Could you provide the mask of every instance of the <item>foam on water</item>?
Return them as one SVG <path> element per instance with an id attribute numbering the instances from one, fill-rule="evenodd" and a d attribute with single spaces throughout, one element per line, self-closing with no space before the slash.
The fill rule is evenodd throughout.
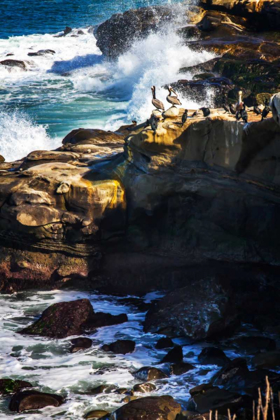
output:
<path id="1" fill-rule="evenodd" d="M 57 148 L 61 143 L 61 139 L 51 139 L 47 133 L 47 127 L 34 123 L 28 115 L 20 111 L 6 112 L 1 111 L 0 114 L 0 154 L 4 157 L 6 161 L 11 161 L 23 158 L 25 156 L 32 151 L 39 149 L 45 149 L 47 150 L 55 147 L 56 144 Z"/>
<path id="2" fill-rule="evenodd" d="M 159 338 L 156 334 L 144 333 L 142 324 L 145 314 L 126 304 L 124 300 L 116 297 L 103 296 L 77 291 L 53 291 L 51 292 L 23 293 L 9 296 L 5 295 L 0 296 L 0 312 L 1 346 L 0 363 L 1 377 L 25 379 L 35 385 L 35 389 L 47 392 L 53 392 L 58 393 L 66 397 L 66 402 L 61 407 L 55 408 L 49 407 L 38 412 L 21 414 L 20 419 L 36 420 L 43 418 L 49 420 L 54 416 L 74 420 L 82 418 L 83 414 L 93 409 L 105 409 L 111 411 L 122 405 L 123 395 L 113 394 L 86 395 L 88 390 L 102 384 L 114 385 L 122 388 L 126 387 L 130 388 L 141 381 L 135 379 L 132 372 L 144 366 L 156 365 L 165 354 L 167 350 L 155 351 L 154 345 Z M 16 331 L 24 327 L 35 320 L 47 306 L 56 302 L 73 300 L 80 298 L 89 298 L 95 310 L 109 312 L 115 315 L 125 312 L 128 316 L 128 323 L 98 329 L 96 334 L 89 335 L 93 340 L 93 345 L 90 349 L 73 354 L 69 353 L 69 339 L 51 340 L 45 338 L 19 335 Z M 189 398 L 188 389 L 199 382 L 209 380 L 209 375 L 201 377 L 197 368 L 181 376 L 171 376 L 168 380 L 156 381 L 157 389 L 152 395 L 172 395 L 183 403 Z M 131 339 L 136 341 L 136 352 L 124 356 L 106 353 L 101 350 L 101 346 L 105 343 L 109 343 L 118 339 Z M 0 418 L 13 419 L 14 415 L 7 409 L 9 397 L 0 403 Z M 184 345 L 184 353 L 194 351 L 196 355 L 201 349 L 201 345 L 187 345 L 185 341 L 177 339 L 176 343 Z M 146 297 L 147 302 L 160 296 L 151 294 Z M 196 362 L 196 356 L 186 361 Z M 212 368 L 212 375 L 216 368 Z"/>

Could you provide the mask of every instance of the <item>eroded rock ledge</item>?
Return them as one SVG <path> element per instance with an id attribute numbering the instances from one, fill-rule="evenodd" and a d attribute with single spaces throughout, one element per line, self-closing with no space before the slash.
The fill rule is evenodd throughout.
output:
<path id="1" fill-rule="evenodd" d="M 0 164 L 0 220 L 1 254 L 0 260 L 1 290 L 9 292 L 25 288 L 60 287 L 74 280 L 83 281 L 95 288 L 108 288 L 120 292 L 141 292 L 155 288 L 186 284 L 186 273 L 195 272 L 199 279 L 205 271 L 216 273 L 225 270 L 225 266 L 234 264 L 236 272 L 245 277 L 248 273 L 244 267 L 249 263 L 263 273 L 279 267 L 280 243 L 279 147 L 280 129 L 271 118 L 262 122 L 252 122 L 245 127 L 220 110 L 214 110 L 210 118 L 197 117 L 189 119 L 183 128 L 179 119 L 167 118 L 159 124 L 156 134 L 148 127 L 142 125 L 121 128 L 117 133 L 81 129 L 73 132 L 64 139 L 62 147 L 54 151 L 34 151 L 22 161 Z"/>

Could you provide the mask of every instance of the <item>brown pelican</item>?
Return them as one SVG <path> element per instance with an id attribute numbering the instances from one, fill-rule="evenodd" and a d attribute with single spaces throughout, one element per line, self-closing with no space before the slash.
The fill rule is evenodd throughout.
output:
<path id="1" fill-rule="evenodd" d="M 184 125 L 187 120 L 188 116 L 188 111 L 186 108 L 182 116 L 182 127 Z"/>
<path id="2" fill-rule="evenodd" d="M 156 109 L 164 111 L 165 109 L 164 105 L 163 104 L 160 100 L 156 99 L 156 90 L 155 86 L 152 86 L 151 88 L 153 96 L 152 103 L 153 105 Z"/>
<path id="3" fill-rule="evenodd" d="M 241 111 L 243 108 L 242 96 L 242 92 L 241 89 L 238 93 L 238 102 L 236 104 L 236 112 Z"/>
<path id="4" fill-rule="evenodd" d="M 166 98 L 167 102 L 169 102 L 173 106 L 178 105 L 182 105 L 179 99 L 178 100 L 178 96 L 174 90 L 171 86 L 168 86 L 169 95 Z M 172 92 L 173 92 L 175 96 L 172 96 Z"/>

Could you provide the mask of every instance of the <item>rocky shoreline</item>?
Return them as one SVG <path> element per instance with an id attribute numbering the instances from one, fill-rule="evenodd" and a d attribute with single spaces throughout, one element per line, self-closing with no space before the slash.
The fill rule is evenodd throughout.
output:
<path id="1" fill-rule="evenodd" d="M 124 391 L 126 403 L 112 415 L 100 409 L 88 414 L 85 418 L 171 420 L 210 418 L 209 412 L 218 410 L 222 420 L 229 410 L 241 419 L 252 419 L 252 403 L 258 399 L 258 388 L 265 390 L 269 379 L 277 413 L 276 399 L 278 395 L 280 358 L 278 338 L 279 334 L 280 196 L 279 159 L 280 127 L 271 115 L 264 121 L 249 111 L 249 125 L 238 121 L 221 108 L 224 101 L 233 102 L 239 89 L 243 89 L 246 105 L 259 105 L 280 89 L 279 68 L 280 39 L 276 35 L 280 22 L 280 2 L 235 1 L 228 3 L 212 0 L 188 8 L 184 26 L 170 7 L 146 8 L 115 15 L 96 29 L 98 47 L 110 59 L 114 59 L 129 47 L 135 38 L 144 37 L 152 31 L 160 31 L 167 22 L 178 25 L 178 30 L 191 48 L 216 52 L 216 58 L 190 69 L 193 79 L 172 81 L 180 92 L 196 99 L 204 98 L 206 89 L 214 89 L 214 107 L 206 119 L 199 113 L 182 124 L 183 109 L 165 111 L 155 132 L 148 121 L 121 127 L 115 132 L 80 128 L 68 133 L 59 149 L 34 151 L 18 162 L 0 162 L 0 291 L 9 294 L 24 290 L 43 290 L 75 287 L 109 294 L 142 296 L 151 291 L 164 291 L 164 297 L 148 305 L 138 297 L 138 309 L 146 313 L 143 328 L 144 332 L 162 336 L 155 348 L 168 350 L 160 363 L 163 367 L 147 366 L 133 373 L 141 382 L 132 389 Z M 117 325 L 127 322 L 127 315 L 96 312 L 87 299 L 51 305 L 36 322 L 18 333 L 58 339 L 73 336 L 71 352 L 75 353 L 90 348 L 93 341 L 86 335 L 105 326 Z M 190 398 L 184 408 L 170 396 L 150 396 L 140 399 L 138 393 L 153 393 L 158 381 L 173 375 L 183 375 L 193 368 L 181 346 L 171 341 L 182 337 L 190 341 L 208 343 L 197 358 L 200 365 L 216 365 L 221 368 L 209 381 L 190 390 Z M 2 378 L 0 382 L 2 395 L 13 394 L 9 409 L 18 412 L 63 404 L 64 398 L 58 395 L 25 389 L 33 384 Z M 117 340 L 103 344 L 102 351 L 125 355 L 135 351 L 134 340 Z M 228 358 L 219 343 L 222 339 L 229 348 L 241 348 L 249 358 Z M 106 394 L 106 387 L 95 391 Z"/>

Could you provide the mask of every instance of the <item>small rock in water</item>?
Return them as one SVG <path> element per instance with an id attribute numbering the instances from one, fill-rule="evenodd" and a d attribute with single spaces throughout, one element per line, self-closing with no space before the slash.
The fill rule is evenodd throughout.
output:
<path id="1" fill-rule="evenodd" d="M 92 345 L 92 340 L 88 338 L 84 337 L 78 337 L 80 338 L 73 339 L 71 340 L 72 346 L 70 350 L 71 353 L 74 353 L 80 350 L 84 350 L 90 348 Z"/>
<path id="2" fill-rule="evenodd" d="M 101 385 L 99 386 L 94 388 L 89 391 L 90 394 L 93 395 L 97 395 L 101 393 L 109 393 L 112 391 L 106 392 L 111 388 L 107 385 Z"/>
<path id="3" fill-rule="evenodd" d="M 19 391 L 22 389 L 33 386 L 32 384 L 26 381 L 9 379 L 7 378 L 3 378 L 5 379 L 0 379 L 0 395 L 5 395 L 18 392 Z"/>
<path id="4" fill-rule="evenodd" d="M 198 357 L 198 361 L 203 365 L 212 364 L 220 366 L 223 366 L 230 361 L 230 360 L 221 349 L 214 347 L 207 347 L 202 350 Z"/>
<path id="5" fill-rule="evenodd" d="M 266 337 L 258 336 L 243 336 L 245 337 L 240 337 L 233 340 L 233 344 L 238 348 L 245 352 L 247 354 L 255 354 L 261 352 L 267 351 L 271 351 L 276 349 L 276 344 L 275 340 Z"/>
<path id="6" fill-rule="evenodd" d="M 17 67 L 23 69 L 21 70 L 26 70 L 26 65 L 24 61 L 17 60 L 11 59 L 5 59 L 7 60 L 0 61 L 0 65 L 6 66 L 9 67 Z"/>
<path id="7" fill-rule="evenodd" d="M 155 346 L 156 349 L 162 349 L 167 348 L 174 347 L 174 343 L 173 342 L 170 338 L 166 337 L 164 337 L 159 339 Z"/>
<path id="8" fill-rule="evenodd" d="M 72 28 L 70 27 L 66 27 L 64 30 L 64 34 L 65 36 L 71 32 L 72 32 Z"/>
<path id="9" fill-rule="evenodd" d="M 169 363 L 167 362 L 174 363 L 181 362 L 183 359 L 183 354 L 182 347 L 180 346 L 176 346 L 167 353 L 162 360 L 161 363 Z"/>
<path id="10" fill-rule="evenodd" d="M 51 394 L 43 393 L 36 391 L 22 391 L 24 392 L 19 392 L 14 395 L 13 396 L 10 402 L 9 409 L 12 411 L 22 412 L 24 411 L 38 409 L 43 408 L 49 406 L 53 406 L 58 407 L 64 402 L 61 396 L 55 394 Z"/>
<path id="11" fill-rule="evenodd" d="M 170 370 L 171 368 L 171 374 L 176 375 L 181 375 L 189 371 L 190 370 L 194 369 L 194 366 L 188 363 L 181 362 L 179 363 L 178 363 L 171 365 Z"/>
<path id="12" fill-rule="evenodd" d="M 154 384 L 150 383 L 143 383 L 141 384 L 136 384 L 133 388 L 133 392 L 144 393 L 152 392 L 152 391 L 156 390 L 156 386 Z"/>
<path id="13" fill-rule="evenodd" d="M 253 359 L 253 364 L 257 367 L 259 368 L 276 369 L 280 367 L 280 351 L 278 350 L 279 351 L 274 351 L 263 353 L 257 354 Z"/>
<path id="14" fill-rule="evenodd" d="M 135 349 L 135 342 L 131 340 L 116 340 L 118 341 L 112 343 L 108 345 L 105 345 L 101 348 L 105 351 L 110 351 L 117 354 L 123 354 L 132 353 Z"/>
<path id="15" fill-rule="evenodd" d="M 85 325 L 85 330 L 90 330 L 90 331 L 101 327 L 115 325 L 123 323 L 128 321 L 128 318 L 126 314 L 114 315 L 112 315 L 108 313 L 96 312 L 98 313 L 94 313 Z"/>
<path id="16" fill-rule="evenodd" d="M 163 379 L 168 377 L 164 372 L 159 369 L 152 367 L 143 367 L 137 371 L 133 373 L 132 373 L 135 377 L 140 379 L 141 380 L 147 381 L 159 379 Z"/>
<path id="17" fill-rule="evenodd" d="M 91 411 L 85 415 L 85 419 L 100 419 L 110 414 L 110 413 L 104 410 L 95 410 Z"/>

